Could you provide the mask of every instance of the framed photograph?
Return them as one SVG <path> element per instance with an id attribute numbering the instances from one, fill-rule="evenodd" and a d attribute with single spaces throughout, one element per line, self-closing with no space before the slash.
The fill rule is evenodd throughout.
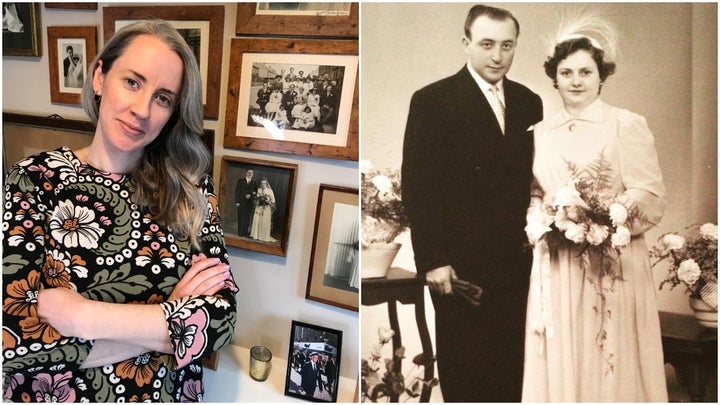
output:
<path id="1" fill-rule="evenodd" d="M 41 36 L 40 3 L 2 2 L 2 38 L 3 56 L 42 56 Z"/>
<path id="2" fill-rule="evenodd" d="M 337 402 L 337 388 L 341 355 L 342 331 L 309 324 L 292 320 L 290 344 L 288 355 L 286 380 L 285 385 L 285 395 L 299 398 L 315 402 Z"/>
<path id="3" fill-rule="evenodd" d="M 81 104 L 80 97 L 83 86 L 88 74 L 92 74 L 88 70 L 97 52 L 97 28 L 93 25 L 83 27 L 47 27 L 49 59 L 49 68 L 51 103 Z"/>
<path id="4" fill-rule="evenodd" d="M 358 40 L 306 40 L 233 38 L 231 44 L 231 55 L 225 124 L 224 146 L 347 160 L 358 160 Z"/>
<path id="5" fill-rule="evenodd" d="M 359 230 L 358 189 L 353 188 L 321 184 L 318 197 L 313 240 L 306 293 L 306 298 L 358 312 L 358 295 L 360 282 L 359 265 Z"/>
<path id="6" fill-rule="evenodd" d="M 219 103 L 222 60 L 224 20 L 224 6 L 189 6 L 103 7 L 104 42 L 108 41 L 116 31 L 136 20 L 152 18 L 159 18 L 167 20 L 178 29 L 193 50 L 198 61 L 203 83 L 204 118 L 217 119 L 219 115 Z"/>
<path id="7" fill-rule="evenodd" d="M 357 38 L 359 30 L 358 19 L 358 2 L 285 2 L 281 3 L 267 2 L 259 2 L 257 3 L 238 3 L 236 19 L 236 35 L 274 35 L 297 36 L 332 37 L 350 37 Z"/>
<path id="8" fill-rule="evenodd" d="M 227 245 L 279 256 L 286 256 L 293 201 L 296 184 L 297 165 L 264 160 L 227 156 L 222 157 L 219 203 L 223 217 L 223 229 Z"/>

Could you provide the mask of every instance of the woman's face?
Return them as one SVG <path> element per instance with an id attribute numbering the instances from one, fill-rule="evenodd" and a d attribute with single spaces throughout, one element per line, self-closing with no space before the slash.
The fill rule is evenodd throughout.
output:
<path id="1" fill-rule="evenodd" d="M 595 101 L 599 96 L 601 82 L 598 67 L 590 52 L 585 50 L 580 50 L 573 53 L 563 60 L 558 64 L 556 77 L 557 81 L 558 89 L 566 109 L 573 111 L 580 112 Z"/>
<path id="2" fill-rule="evenodd" d="M 183 61 L 163 40 L 147 35 L 140 35 L 131 40 L 122 55 L 117 58 L 107 73 L 102 73 L 102 61 L 99 61 L 93 76 L 93 84 L 95 92 L 102 96 L 96 133 L 112 151 L 142 153 L 143 148 L 155 139 L 171 116 L 179 97 L 183 74 Z"/>

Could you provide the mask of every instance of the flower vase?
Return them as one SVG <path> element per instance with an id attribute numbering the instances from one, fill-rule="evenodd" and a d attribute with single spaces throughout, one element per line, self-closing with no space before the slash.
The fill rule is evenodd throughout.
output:
<path id="1" fill-rule="evenodd" d="M 401 243 L 372 243 L 362 246 L 361 257 L 361 274 L 362 278 L 372 278 L 385 277 L 401 247 Z"/>
<path id="2" fill-rule="evenodd" d="M 698 322 L 703 326 L 707 328 L 717 329 L 718 326 L 717 321 L 717 309 L 712 307 L 700 298 L 690 297 L 689 300 L 690 307 L 692 308 L 695 317 Z"/>

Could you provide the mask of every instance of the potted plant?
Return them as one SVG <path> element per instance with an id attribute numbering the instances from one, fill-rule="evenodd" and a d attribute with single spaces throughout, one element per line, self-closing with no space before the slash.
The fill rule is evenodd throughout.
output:
<path id="1" fill-rule="evenodd" d="M 401 179 L 399 170 L 387 168 L 379 170 L 374 168 L 370 161 L 364 160 L 361 164 L 361 220 L 362 274 L 363 278 L 372 277 L 382 277 L 390 266 L 401 246 L 395 239 L 410 226 L 403 207 L 401 195 Z"/>
<path id="2" fill-rule="evenodd" d="M 667 276 L 660 284 L 660 290 L 667 284 L 672 289 L 681 284 L 684 285 L 690 297 L 690 305 L 701 324 L 710 327 L 717 328 L 717 287 L 718 265 L 717 252 L 718 230 L 717 225 L 712 223 L 706 223 L 702 225 L 697 224 L 689 226 L 682 232 L 673 232 L 662 235 L 655 246 L 649 252 L 651 258 L 656 260 L 652 263 L 653 268 L 661 263 L 669 264 Z"/>

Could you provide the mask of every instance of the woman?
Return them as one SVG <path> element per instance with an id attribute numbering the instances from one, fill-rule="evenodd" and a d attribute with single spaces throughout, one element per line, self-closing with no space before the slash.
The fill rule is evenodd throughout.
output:
<path id="1" fill-rule="evenodd" d="M 80 57 L 77 55 L 73 55 L 71 62 L 68 68 L 68 72 L 65 81 L 65 86 L 75 88 L 83 88 L 83 76 L 82 63 L 80 63 Z"/>
<path id="2" fill-rule="evenodd" d="M 257 193 L 255 210 L 253 217 L 250 235 L 251 238 L 266 242 L 277 242 L 271 235 L 272 227 L 272 215 L 276 207 L 276 203 L 273 191 L 270 186 L 267 178 L 263 178 L 260 183 Z"/>
<path id="3" fill-rule="evenodd" d="M 545 245 L 546 251 L 536 249 L 530 287 L 526 337 L 523 402 L 668 402 L 654 283 L 647 257 L 647 250 L 643 234 L 661 220 L 664 207 L 664 187 L 652 135 L 643 116 L 604 103 L 599 97 L 602 86 L 615 69 L 612 48 L 589 36 L 573 34 L 558 41 L 545 65 L 546 74 L 552 79 L 562 98 L 564 109 L 535 127 L 535 158 L 533 170 L 537 186 L 533 191 L 533 204 L 557 204 L 561 194 L 566 195 L 572 174 L 582 173 L 603 185 L 599 194 L 621 204 L 632 218 L 628 226 L 632 237 L 617 257 L 585 252 L 570 243 Z M 556 226 L 561 227 L 556 216 Z"/>
<path id="4" fill-rule="evenodd" d="M 237 288 L 230 273 L 212 180 L 206 173 L 211 157 L 200 139 L 203 129 L 200 73 L 191 50 L 171 24 L 158 20 L 137 22 L 118 31 L 93 62 L 82 95 L 83 107 L 97 127 L 90 146 L 74 151 L 64 147 L 23 159 L 12 167 L 5 182 L 3 230 L 3 338 L 5 397 L 15 402 L 42 401 L 79 402 L 172 401 L 201 401 L 203 394 L 201 357 L 222 347 L 233 338 Z"/>

